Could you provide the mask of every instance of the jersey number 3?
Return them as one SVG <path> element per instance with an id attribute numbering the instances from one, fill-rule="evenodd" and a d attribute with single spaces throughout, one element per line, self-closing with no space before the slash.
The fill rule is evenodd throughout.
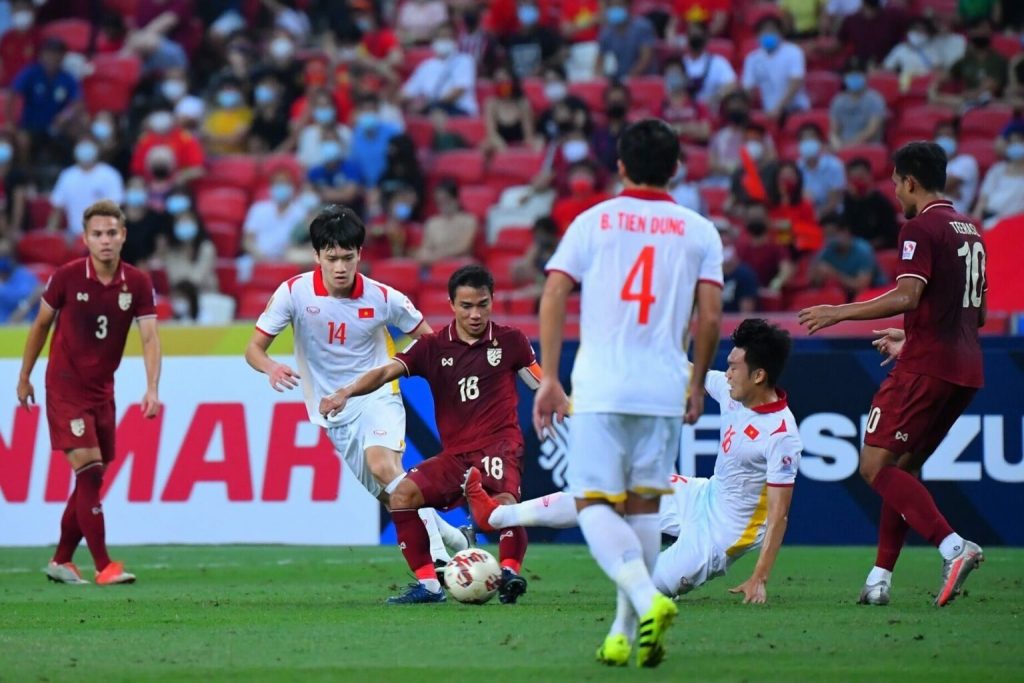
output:
<path id="1" fill-rule="evenodd" d="M 635 301 L 640 304 L 638 324 L 645 325 L 649 323 L 651 305 L 657 301 L 652 292 L 653 274 L 655 251 L 654 246 L 646 246 L 641 251 L 628 274 L 620 292 L 621 300 L 629 302 Z M 634 290 L 638 276 L 640 281 L 639 286 L 639 291 Z"/>

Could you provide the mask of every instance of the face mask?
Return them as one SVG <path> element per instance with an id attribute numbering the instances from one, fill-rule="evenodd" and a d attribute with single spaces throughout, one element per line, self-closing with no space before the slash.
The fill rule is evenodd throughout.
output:
<path id="1" fill-rule="evenodd" d="M 413 208 L 410 204 L 403 202 L 398 202 L 392 206 L 392 213 L 395 218 L 400 221 L 408 221 L 412 215 Z"/>
<path id="2" fill-rule="evenodd" d="M 171 168 L 169 165 L 161 163 L 152 167 L 151 172 L 155 180 L 167 180 L 171 175 Z"/>
<path id="3" fill-rule="evenodd" d="M 130 188 L 126 190 L 125 197 L 125 205 L 129 207 L 140 207 L 146 204 L 148 197 L 146 190 L 139 188 Z"/>
<path id="4" fill-rule="evenodd" d="M 664 81 L 667 94 L 672 94 L 686 89 L 687 81 L 686 76 L 679 72 L 674 71 L 665 75 Z"/>
<path id="5" fill-rule="evenodd" d="M 627 105 L 620 103 L 615 103 L 608 106 L 606 111 L 609 118 L 616 119 L 621 119 L 625 117 L 627 112 Z"/>
<path id="6" fill-rule="evenodd" d="M 165 207 L 168 213 L 172 215 L 177 215 L 183 213 L 191 208 L 191 201 L 186 195 L 176 194 L 168 197 L 165 203 Z"/>
<path id="7" fill-rule="evenodd" d="M 93 136 L 102 141 L 108 140 L 112 137 L 113 131 L 112 125 L 108 122 L 103 120 L 94 121 L 90 129 Z"/>
<path id="8" fill-rule="evenodd" d="M 273 87 L 265 84 L 259 84 L 254 91 L 254 97 L 257 104 L 267 104 L 273 101 L 276 93 Z"/>
<path id="9" fill-rule="evenodd" d="M 797 189 L 799 182 L 796 178 L 790 177 L 785 177 L 781 179 L 780 183 L 783 189 L 787 193 L 791 193 Z"/>
<path id="10" fill-rule="evenodd" d="M 948 159 L 951 159 L 955 153 L 957 148 L 957 143 L 955 139 L 949 136 L 940 136 L 935 141 L 936 144 L 943 149 Z"/>
<path id="11" fill-rule="evenodd" d="M 365 130 L 373 128 L 378 124 L 379 118 L 376 112 L 365 111 L 359 114 L 356 119 L 356 127 Z"/>
<path id="12" fill-rule="evenodd" d="M 320 158 L 322 163 L 327 164 L 340 160 L 342 158 L 343 152 L 341 145 L 337 142 L 332 140 L 329 140 L 321 144 L 321 151 Z"/>
<path id="13" fill-rule="evenodd" d="M 173 116 L 170 112 L 162 111 L 151 115 L 149 119 L 149 125 L 152 131 L 158 134 L 165 134 L 170 130 L 174 122 Z"/>
<path id="14" fill-rule="evenodd" d="M 736 250 L 734 246 L 730 245 L 731 246 L 723 246 L 723 262 L 732 262 L 736 257 Z"/>
<path id="15" fill-rule="evenodd" d="M 496 93 L 498 97 L 505 98 L 510 98 L 513 93 L 513 84 L 509 82 L 504 82 L 496 84 Z"/>
<path id="16" fill-rule="evenodd" d="M 0 164 L 5 164 L 10 162 L 13 157 L 13 147 L 8 143 L 4 142 L 0 144 Z"/>
<path id="17" fill-rule="evenodd" d="M 1006 156 L 1009 161 L 1016 162 L 1024 159 L 1024 142 L 1015 142 L 1008 145 L 1006 149 Z"/>
<path id="18" fill-rule="evenodd" d="M 173 314 L 176 319 L 186 319 L 191 317 L 191 304 L 185 299 L 176 298 L 171 300 L 170 306 Z"/>
<path id="19" fill-rule="evenodd" d="M 81 164 L 90 164 L 96 161 L 98 157 L 98 148 L 95 143 L 88 141 L 84 141 L 77 144 L 74 150 L 74 155 L 77 162 Z"/>
<path id="20" fill-rule="evenodd" d="M 866 85 L 866 78 L 864 74 L 860 73 L 850 73 L 845 75 L 844 79 L 844 83 L 848 91 L 858 92 L 864 89 Z"/>
<path id="21" fill-rule="evenodd" d="M 990 46 L 991 42 L 990 36 L 975 36 L 970 39 L 973 46 L 977 49 L 982 50 L 986 49 Z"/>
<path id="22" fill-rule="evenodd" d="M 563 82 L 550 82 L 545 84 L 544 89 L 544 95 L 549 102 L 557 102 L 562 100 L 566 97 L 568 92 L 567 87 Z"/>
<path id="23" fill-rule="evenodd" d="M 355 23 L 360 32 L 365 33 L 370 32 L 373 28 L 373 21 L 368 17 L 363 16 L 356 18 Z"/>
<path id="24" fill-rule="evenodd" d="M 539 10 L 536 6 L 526 5 L 518 8 L 517 15 L 520 23 L 525 26 L 531 26 L 537 23 L 540 15 Z"/>
<path id="25" fill-rule="evenodd" d="M 336 121 L 335 111 L 333 107 L 318 107 L 314 109 L 313 115 L 316 122 L 325 125 Z"/>
<path id="26" fill-rule="evenodd" d="M 606 9 L 605 15 L 608 22 L 613 25 L 620 25 L 628 21 L 629 13 L 627 8 L 619 6 L 613 6 Z"/>
<path id="27" fill-rule="evenodd" d="M 582 160 L 586 158 L 589 150 L 587 143 L 581 140 L 572 140 L 562 144 L 562 153 L 565 160 L 571 164 Z"/>
<path id="28" fill-rule="evenodd" d="M 13 13 L 11 17 L 11 23 L 13 28 L 20 31 L 25 31 L 33 25 L 34 21 L 34 15 L 31 11 L 21 10 Z"/>
<path id="29" fill-rule="evenodd" d="M 176 223 L 174 227 L 174 236 L 181 242 L 189 242 L 195 238 L 199 231 L 197 223 L 191 220 L 183 220 Z"/>
<path id="30" fill-rule="evenodd" d="M 747 230 L 752 236 L 757 237 L 766 233 L 767 229 L 767 222 L 759 220 L 755 220 L 747 223 Z"/>
<path id="31" fill-rule="evenodd" d="M 764 146 L 762 142 L 757 140 L 748 140 L 744 145 L 747 151 L 755 161 L 759 160 L 763 155 L 764 151 Z"/>
<path id="32" fill-rule="evenodd" d="M 445 38 L 433 40 L 432 47 L 435 54 L 442 59 L 447 57 L 454 53 L 456 46 L 455 42 L 450 39 Z"/>
<path id="33" fill-rule="evenodd" d="M 237 91 L 233 90 L 225 90 L 218 93 L 217 98 L 218 105 L 222 108 L 228 109 L 237 107 L 241 104 L 242 100 L 241 94 Z"/>
<path id="34" fill-rule="evenodd" d="M 907 42 L 914 47 L 921 47 L 927 42 L 928 38 L 926 33 L 918 31 L 910 31 L 907 35 Z"/>
<path id="35" fill-rule="evenodd" d="M 781 37 L 776 33 L 764 33 L 759 38 L 759 43 L 764 50 L 768 52 L 772 52 L 778 47 L 781 42 Z"/>
<path id="36" fill-rule="evenodd" d="M 161 93 L 169 101 L 175 102 L 184 96 L 187 90 L 186 84 L 179 80 L 169 80 L 163 82 L 161 85 Z"/>
<path id="37" fill-rule="evenodd" d="M 749 113 L 744 110 L 728 110 L 725 116 L 726 120 L 733 124 L 740 125 L 745 125 L 749 119 Z"/>
<path id="38" fill-rule="evenodd" d="M 282 204 L 290 200 L 293 194 L 293 189 L 291 185 L 287 183 L 279 182 L 272 185 L 270 189 L 270 197 L 276 202 Z"/>
<path id="39" fill-rule="evenodd" d="M 702 35 L 695 35 L 688 38 L 688 45 L 692 52 L 699 53 L 704 49 L 707 43 L 707 37 Z"/>
<path id="40" fill-rule="evenodd" d="M 569 184 L 569 188 L 573 194 L 583 196 L 590 195 L 593 191 L 593 182 L 586 178 L 575 178 L 570 180 Z"/>
<path id="41" fill-rule="evenodd" d="M 281 61 L 288 59 L 294 54 L 294 47 L 291 41 L 283 37 L 279 37 L 272 40 L 269 46 L 270 55 L 276 60 Z"/>
<path id="42" fill-rule="evenodd" d="M 801 158 L 805 160 L 815 157 L 821 150 L 821 142 L 815 139 L 807 138 L 799 142 L 798 149 Z"/>

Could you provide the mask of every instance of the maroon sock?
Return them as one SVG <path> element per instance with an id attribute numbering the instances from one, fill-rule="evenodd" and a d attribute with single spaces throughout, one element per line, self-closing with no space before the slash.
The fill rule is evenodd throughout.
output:
<path id="1" fill-rule="evenodd" d="M 71 562 L 75 551 L 83 538 L 82 532 L 77 521 L 77 487 L 72 492 L 67 502 L 61 521 L 61 535 L 53 561 L 59 564 Z"/>
<path id="2" fill-rule="evenodd" d="M 883 502 L 879 524 L 879 536 L 875 566 L 885 569 L 891 572 L 894 568 L 903 547 L 909 527 L 902 515 L 887 503 Z"/>
<path id="3" fill-rule="evenodd" d="M 517 574 L 521 572 L 521 566 L 527 550 L 527 534 L 523 526 L 502 529 L 499 538 L 499 556 L 501 566 L 509 568 Z"/>
<path id="4" fill-rule="evenodd" d="M 85 466 L 76 471 L 76 483 L 77 520 L 94 560 L 97 571 L 102 571 L 110 562 L 105 543 L 105 524 L 100 499 L 100 493 L 103 481 L 103 463 L 95 462 Z"/>
<path id="5" fill-rule="evenodd" d="M 429 537 L 417 510 L 392 510 L 392 518 L 395 526 L 397 538 L 407 563 L 419 580 L 437 579 L 431 558 Z"/>
<path id="6" fill-rule="evenodd" d="M 888 506 L 892 507 L 896 513 L 902 515 L 908 526 L 937 547 L 953 530 L 938 509 L 932 497 L 922 483 L 912 475 L 895 466 L 891 465 L 882 468 L 875 477 L 872 486 Z"/>

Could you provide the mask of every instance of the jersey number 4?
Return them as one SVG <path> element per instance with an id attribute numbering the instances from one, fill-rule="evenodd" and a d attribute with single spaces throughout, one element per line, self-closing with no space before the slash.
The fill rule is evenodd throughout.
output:
<path id="1" fill-rule="evenodd" d="M 332 321 L 328 322 L 329 333 L 328 344 L 332 344 L 336 342 L 342 345 L 345 343 L 346 335 L 346 323 L 336 323 Z"/>
<path id="2" fill-rule="evenodd" d="M 638 324 L 645 325 L 649 323 L 651 305 L 657 301 L 652 292 L 653 274 L 655 251 L 654 246 L 646 246 L 641 251 L 628 274 L 620 292 L 621 300 L 629 302 L 635 301 L 640 304 Z M 639 291 L 634 290 L 638 276 L 640 281 L 639 286 Z"/>

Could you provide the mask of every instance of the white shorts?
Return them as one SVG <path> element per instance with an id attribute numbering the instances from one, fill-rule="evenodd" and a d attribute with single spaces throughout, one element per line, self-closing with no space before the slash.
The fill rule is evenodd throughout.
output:
<path id="1" fill-rule="evenodd" d="M 567 477 L 570 493 L 577 498 L 605 499 L 614 502 L 625 501 L 627 492 L 658 496 L 670 493 L 667 483 L 678 459 L 682 420 L 677 417 L 645 416 L 614 413 L 577 413 L 572 416 L 569 437 Z"/>
<path id="2" fill-rule="evenodd" d="M 728 567 L 736 558 L 729 558 L 725 551 L 715 546 L 711 532 L 714 519 L 711 513 L 710 496 L 711 488 L 709 479 L 672 476 L 672 495 L 662 497 L 660 517 L 662 533 L 678 536 L 675 542 L 660 553 L 651 577 L 659 591 L 670 596 L 682 595 L 713 578 L 725 574 Z"/>
<path id="3" fill-rule="evenodd" d="M 346 424 L 328 428 L 327 432 L 336 450 L 362 485 L 376 498 L 383 492 L 386 484 L 382 484 L 373 477 L 366 462 L 365 451 L 369 447 L 381 446 L 400 453 L 405 450 L 405 414 L 403 401 L 399 394 L 375 397 L 366 403 L 362 412 L 358 418 Z"/>

